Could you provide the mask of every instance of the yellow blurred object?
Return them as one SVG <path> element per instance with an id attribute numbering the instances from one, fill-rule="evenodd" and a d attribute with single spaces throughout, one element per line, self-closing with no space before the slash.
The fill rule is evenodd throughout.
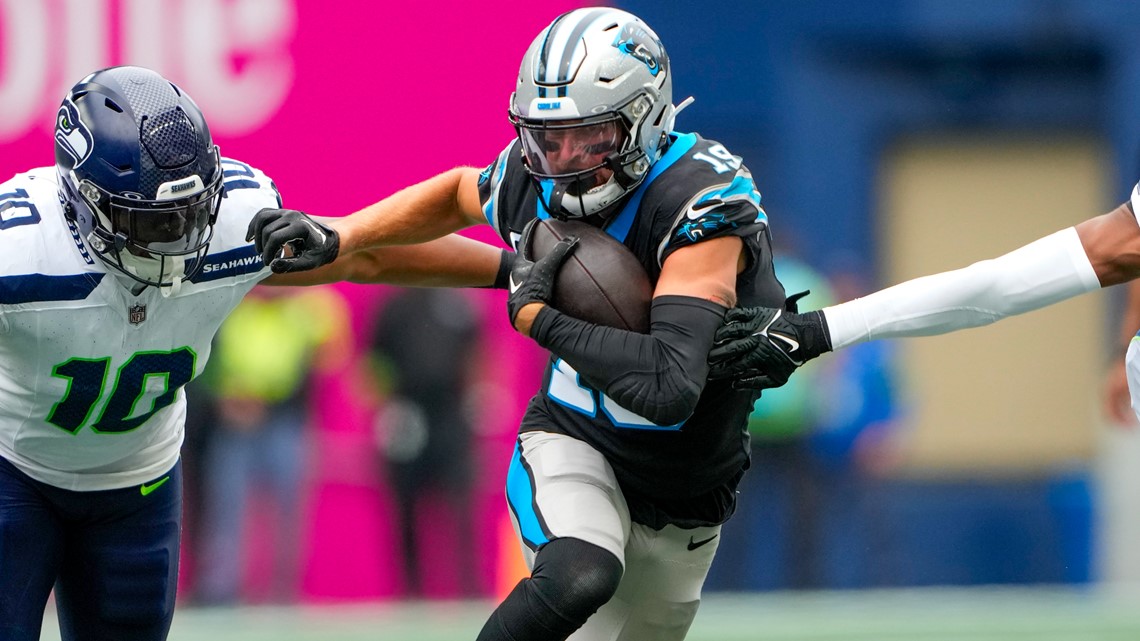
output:
<path id="1" fill-rule="evenodd" d="M 290 398 L 304 382 L 310 366 L 325 369 L 344 359 L 346 350 L 338 346 L 336 338 L 346 335 L 349 311 L 342 297 L 327 288 L 308 288 L 302 289 L 258 288 L 238 306 L 223 325 L 218 335 L 211 364 L 213 387 L 221 397 L 255 399 L 272 405 Z"/>

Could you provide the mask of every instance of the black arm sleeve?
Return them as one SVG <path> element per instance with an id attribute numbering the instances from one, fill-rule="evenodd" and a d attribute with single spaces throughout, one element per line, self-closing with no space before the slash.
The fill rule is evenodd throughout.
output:
<path id="1" fill-rule="evenodd" d="M 508 289 L 509 281 L 508 283 L 509 276 L 517 256 L 514 252 L 506 250 L 501 250 L 500 263 L 493 284 L 487 285 L 475 286 L 479 288 Z"/>
<path id="2" fill-rule="evenodd" d="M 651 309 L 651 326 L 649 335 L 592 324 L 566 315 L 548 306 L 539 311 L 530 334 L 542 346 L 564 360 L 582 375 L 590 385 L 604 392 L 622 406 L 659 425 L 673 425 L 686 419 L 695 408 L 708 374 L 707 358 L 716 329 L 722 324 L 727 309 L 709 301 L 693 297 L 672 295 L 654 298 Z"/>

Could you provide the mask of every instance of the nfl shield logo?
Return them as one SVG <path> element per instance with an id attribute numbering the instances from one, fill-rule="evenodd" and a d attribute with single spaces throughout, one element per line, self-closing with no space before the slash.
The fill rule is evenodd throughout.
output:
<path id="1" fill-rule="evenodd" d="M 129 314 L 128 318 L 131 325 L 137 325 L 146 320 L 146 305 L 138 304 L 129 308 Z"/>

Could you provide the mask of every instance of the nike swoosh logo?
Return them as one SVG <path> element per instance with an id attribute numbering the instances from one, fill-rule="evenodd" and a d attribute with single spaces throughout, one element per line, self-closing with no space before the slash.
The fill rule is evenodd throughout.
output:
<path id="1" fill-rule="evenodd" d="M 710 537 L 706 539 L 699 541 L 695 541 L 691 535 L 687 548 L 690 551 L 694 550 L 707 544 L 714 540 L 719 535 L 715 534 Z"/>
<path id="2" fill-rule="evenodd" d="M 509 292 L 512 294 L 518 290 L 522 283 L 516 283 L 513 277 L 513 273 L 509 277 Z"/>
<path id="3" fill-rule="evenodd" d="M 142 496 L 146 496 L 153 492 L 166 483 L 171 478 L 167 476 L 156 482 L 149 485 L 145 484 L 140 485 L 140 492 Z"/>
<path id="4" fill-rule="evenodd" d="M 690 220 L 696 220 L 700 218 L 710 209 L 718 206 L 724 203 L 719 199 L 715 199 L 704 203 L 698 203 L 692 206 L 686 213 L 686 217 Z"/>
<path id="5" fill-rule="evenodd" d="M 788 353 L 794 352 L 799 349 L 800 345 L 797 341 L 787 336 L 769 332 L 768 337 L 772 339 L 778 340 L 789 346 Z"/>

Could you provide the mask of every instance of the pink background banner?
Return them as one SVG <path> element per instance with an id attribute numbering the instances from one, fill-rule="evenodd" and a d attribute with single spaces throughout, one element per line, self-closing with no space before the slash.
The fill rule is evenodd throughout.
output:
<path id="1" fill-rule="evenodd" d="M 487 165 L 514 135 L 505 115 L 521 57 L 533 37 L 554 17 L 577 3 L 438 0 L 420 3 L 381 3 L 363 0 L 0 0 L 0 179 L 53 161 L 51 131 L 57 106 L 67 88 L 89 72 L 109 65 L 136 64 L 152 67 L 182 86 L 203 109 L 222 153 L 261 168 L 277 182 L 287 206 L 329 216 L 347 214 L 401 188 L 457 165 Z M 310 442 L 302 587 L 304 597 L 314 601 L 380 598 L 402 594 L 395 530 L 384 485 L 372 459 L 371 411 L 350 368 L 319 380 L 319 404 Z M 502 582 L 503 556 L 517 554 L 502 527 L 507 515 L 501 491 L 518 417 L 537 385 L 542 354 L 505 324 L 501 292 L 472 292 L 486 317 L 487 387 L 476 453 L 478 515 L 475 532 L 456 532 L 445 523 L 424 523 L 428 546 L 454 549 L 448 538 L 475 536 L 482 585 L 487 591 Z M 368 325 L 385 287 L 338 286 L 350 301 L 357 338 Z M 440 568 L 439 580 L 425 586 L 428 595 L 448 595 L 454 586 L 446 568 Z M 474 237 L 498 243 L 487 227 L 473 231 Z"/>

